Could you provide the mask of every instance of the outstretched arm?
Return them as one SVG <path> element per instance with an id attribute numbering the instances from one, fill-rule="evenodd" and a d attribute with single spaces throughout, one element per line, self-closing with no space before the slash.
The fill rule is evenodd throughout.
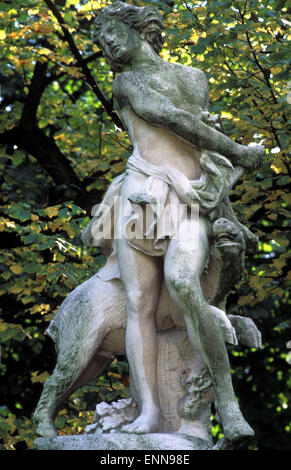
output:
<path id="1" fill-rule="evenodd" d="M 130 72 L 123 72 L 115 81 L 113 85 L 113 92 L 121 108 L 128 105 L 139 117 L 152 124 L 160 126 L 200 148 L 215 151 L 229 158 L 233 164 L 242 166 L 247 170 L 251 171 L 259 165 L 261 159 L 265 152 L 263 147 L 250 147 L 238 144 L 214 128 L 207 125 L 193 114 L 178 108 L 167 98 L 143 83 L 138 74 Z"/>

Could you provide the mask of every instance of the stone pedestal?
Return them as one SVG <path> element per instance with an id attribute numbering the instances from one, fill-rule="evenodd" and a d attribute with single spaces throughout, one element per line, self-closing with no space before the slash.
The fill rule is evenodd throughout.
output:
<path id="1" fill-rule="evenodd" d="M 165 451 L 170 450 L 211 450 L 211 445 L 208 441 L 192 436 L 188 436 L 174 433 L 170 434 L 152 433 L 154 434 L 127 434 L 123 433 L 105 434 L 101 434 L 87 435 L 86 434 L 80 435 L 62 436 L 51 438 L 39 438 L 34 441 L 34 449 L 37 450 L 123 450 L 161 450 Z"/>

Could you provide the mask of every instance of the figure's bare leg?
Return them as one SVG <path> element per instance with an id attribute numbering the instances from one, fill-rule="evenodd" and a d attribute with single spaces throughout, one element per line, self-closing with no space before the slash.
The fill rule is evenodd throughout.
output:
<path id="1" fill-rule="evenodd" d="M 133 423 L 123 427 L 123 432 L 147 433 L 156 432 L 160 429 L 162 422 L 158 393 L 157 376 L 157 335 L 155 323 L 155 315 L 158 303 L 161 283 L 163 273 L 162 260 L 144 254 L 129 246 L 127 240 L 119 240 L 118 245 L 118 254 L 121 277 L 126 290 L 127 310 L 126 349 L 130 368 L 131 379 L 138 394 L 138 398 L 141 414 Z"/>
<path id="2" fill-rule="evenodd" d="M 200 286 L 200 278 L 209 254 L 209 247 L 207 222 L 201 217 L 198 222 L 187 220 L 187 224 L 189 228 L 188 232 L 199 229 L 199 245 L 191 247 L 191 243 L 186 244 L 178 238 L 170 241 L 165 260 L 165 277 L 169 291 L 174 301 L 185 311 L 185 321 L 189 338 L 194 350 L 198 352 L 210 372 L 213 382 L 218 410 L 223 426 L 225 438 L 232 441 L 236 441 L 253 435 L 253 431 L 244 419 L 239 408 L 233 389 L 227 352 L 222 332 L 216 323 L 211 309 L 203 297 Z"/>

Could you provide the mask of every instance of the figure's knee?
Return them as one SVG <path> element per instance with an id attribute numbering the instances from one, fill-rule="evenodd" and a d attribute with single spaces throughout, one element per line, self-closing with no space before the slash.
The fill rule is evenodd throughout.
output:
<path id="1" fill-rule="evenodd" d="M 138 288 L 134 288 L 127 291 L 126 295 L 127 305 L 127 311 L 129 316 L 150 316 L 153 314 L 154 306 L 154 301 L 153 297 L 150 292 Z"/>
<path id="2" fill-rule="evenodd" d="M 199 294 L 200 290 L 200 285 L 199 280 L 195 274 L 191 269 L 169 269 L 165 271 L 165 280 L 170 293 L 174 297 L 179 300 L 187 300 L 191 297 L 193 300 Z"/>

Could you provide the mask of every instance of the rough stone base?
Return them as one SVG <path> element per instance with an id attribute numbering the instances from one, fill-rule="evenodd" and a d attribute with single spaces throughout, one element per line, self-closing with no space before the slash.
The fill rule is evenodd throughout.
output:
<path id="1" fill-rule="evenodd" d="M 34 441 L 34 449 L 37 450 L 211 450 L 212 446 L 209 442 L 199 438 L 191 436 L 187 436 L 179 434 L 140 434 L 142 435 L 118 433 L 110 434 L 100 434 L 90 435 L 80 435 L 62 436 L 51 438 L 39 438 Z"/>

